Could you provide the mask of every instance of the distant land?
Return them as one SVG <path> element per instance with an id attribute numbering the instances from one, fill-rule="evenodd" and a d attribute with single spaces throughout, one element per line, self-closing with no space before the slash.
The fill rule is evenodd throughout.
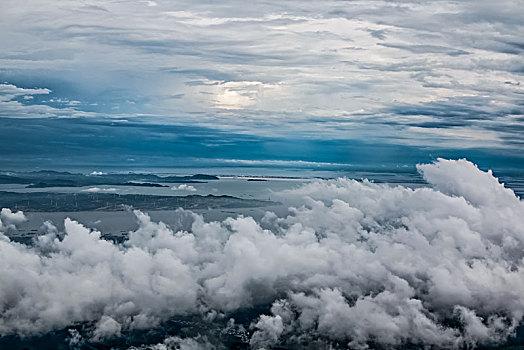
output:
<path id="1" fill-rule="evenodd" d="M 160 183 L 201 183 L 220 179 L 216 176 L 212 175 L 199 174 L 187 176 L 160 176 L 152 174 L 137 174 L 133 173 L 121 174 L 108 174 L 100 173 L 84 174 L 64 172 L 60 172 L 47 170 L 32 172 L 0 172 L 0 184 L 24 184 L 28 188 L 70 187 L 78 187 L 100 185 L 123 186 L 158 187 L 169 187 Z"/>
<path id="2" fill-rule="evenodd" d="M 218 196 L 212 195 L 163 196 L 131 194 L 121 195 L 113 193 L 67 193 L 33 192 L 24 193 L 0 191 L 0 207 L 11 208 L 15 210 L 49 212 L 74 211 L 124 211 L 128 206 L 142 210 L 175 210 L 179 208 L 188 209 L 246 208 L 260 207 L 277 204 L 271 201 L 239 198 L 225 195 Z"/>

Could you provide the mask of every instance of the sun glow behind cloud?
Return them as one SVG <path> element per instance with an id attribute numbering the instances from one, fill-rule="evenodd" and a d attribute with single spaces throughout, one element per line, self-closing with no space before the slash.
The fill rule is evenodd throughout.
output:
<path id="1" fill-rule="evenodd" d="M 238 81 L 230 82 L 216 82 L 216 84 L 212 84 L 212 88 L 211 90 L 214 95 L 213 102 L 214 107 L 224 109 L 244 109 L 256 107 L 259 104 L 265 99 L 269 98 L 273 100 L 277 99 L 276 94 L 280 89 L 280 86 L 254 81 Z"/>

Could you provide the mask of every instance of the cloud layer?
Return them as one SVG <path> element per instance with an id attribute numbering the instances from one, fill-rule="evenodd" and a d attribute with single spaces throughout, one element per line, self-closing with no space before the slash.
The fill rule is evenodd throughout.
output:
<path id="1" fill-rule="evenodd" d="M 469 161 L 440 160 L 434 164 L 419 165 L 419 169 L 431 186 L 416 189 L 343 179 L 315 182 L 280 194 L 289 207 L 289 215 L 279 216 L 268 212 L 259 223 L 250 217 L 229 218 L 221 222 L 205 222 L 200 215 L 178 210 L 179 228 L 152 222 L 147 214 L 135 211 L 140 226 L 120 245 L 101 239 L 101 234 L 69 219 L 65 219 L 65 232 L 59 232 L 49 223 L 31 247 L 13 242 L 6 236 L 25 216 L 3 208 L 1 215 L 0 264 L 0 334 L 32 335 L 87 322 L 92 325 L 90 336 L 92 341 L 118 336 L 128 330 L 155 327 L 173 316 L 198 315 L 204 323 L 242 309 L 271 304 L 271 312 L 253 320 L 249 334 L 253 348 L 318 342 L 322 344 L 337 343 L 360 349 L 373 344 L 389 347 L 410 344 L 450 348 L 503 341 L 514 332 L 524 316 L 524 226 L 522 222 L 524 203 L 490 173 L 482 172 Z"/>
<path id="2" fill-rule="evenodd" d="M 8 0 L 0 5 L 1 79 L 25 88 L 38 86 L 52 90 L 52 96 L 7 102 L 0 96 L 0 115 L 13 117 L 63 115 L 147 116 L 156 122 L 194 123 L 259 135 L 292 134 L 346 138 L 371 138 L 406 144 L 475 147 L 520 148 L 522 144 L 524 47 L 522 39 L 524 8 L 521 0 L 460 2 L 380 1 L 323 2 L 269 1 L 248 6 L 235 0 L 221 2 L 165 1 L 129 1 L 62 1 L 59 6 L 36 0 L 21 2 Z"/>

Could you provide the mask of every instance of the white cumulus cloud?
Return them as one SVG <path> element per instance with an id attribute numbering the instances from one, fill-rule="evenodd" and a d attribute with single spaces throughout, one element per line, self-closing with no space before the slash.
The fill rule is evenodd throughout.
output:
<path id="1" fill-rule="evenodd" d="M 250 217 L 229 218 L 221 222 L 206 222 L 197 214 L 179 210 L 180 227 L 169 227 L 161 222 L 153 222 L 147 214 L 135 211 L 139 226 L 121 245 L 104 240 L 99 233 L 67 218 L 63 234 L 48 224 L 48 233 L 35 239 L 32 246 L 12 242 L 4 233 L 0 244 L 0 335 L 16 334 L 24 336 L 42 333 L 86 321 L 92 325 L 92 339 L 117 336 L 126 330 L 151 328 L 174 316 L 194 315 L 206 323 L 210 315 L 229 313 L 262 304 L 271 305 L 270 311 L 253 319 L 249 332 L 254 349 L 277 345 L 295 347 L 301 344 L 344 344 L 357 349 L 376 344 L 386 347 L 401 347 L 407 344 L 450 348 L 501 342 L 514 332 L 524 316 L 524 203 L 488 172 L 483 172 L 467 160 L 439 160 L 433 164 L 418 166 L 431 187 L 412 188 L 345 179 L 318 181 L 281 193 L 282 201 L 290 206 L 288 214 L 280 216 L 270 212 L 259 222 Z M 3 209 L 0 231 L 22 222 L 23 214 Z M 187 338 L 186 344 L 198 342 Z"/>
<path id="2" fill-rule="evenodd" d="M 170 189 L 174 190 L 183 191 L 194 192 L 198 190 L 193 186 L 185 184 L 182 184 L 178 186 L 174 186 Z"/>

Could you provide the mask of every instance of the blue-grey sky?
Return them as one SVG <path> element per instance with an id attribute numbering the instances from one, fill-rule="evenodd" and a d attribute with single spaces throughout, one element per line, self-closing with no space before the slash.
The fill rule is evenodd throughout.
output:
<path id="1" fill-rule="evenodd" d="M 316 160 L 329 160 L 325 146 L 318 146 L 317 141 L 364 145 L 409 149 L 454 150 L 467 157 L 468 150 L 479 149 L 519 158 L 524 147 L 524 0 L 483 1 L 268 1 L 247 3 L 243 1 L 78 1 L 2 0 L 0 5 L 0 117 L 4 125 L 16 125 L 21 134 L 39 134 L 46 143 L 60 133 L 64 118 L 71 118 L 64 130 L 71 130 L 71 124 L 81 125 L 78 130 L 111 120 L 122 127 L 122 137 L 144 139 L 149 131 L 142 125 L 154 125 L 166 135 L 169 129 L 179 137 L 188 130 L 198 130 L 199 142 L 211 149 L 206 140 L 234 143 L 240 139 L 255 143 L 261 140 L 297 140 L 308 145 L 294 154 L 293 159 L 304 159 L 317 154 Z M 257 159 L 258 151 L 221 155 L 226 158 Z M 264 158 L 281 159 L 281 150 L 267 151 Z M 93 142 L 86 137 L 73 142 L 91 147 Z M 196 148 L 195 155 L 216 156 Z M 35 123 L 47 127 L 32 129 Z"/>

